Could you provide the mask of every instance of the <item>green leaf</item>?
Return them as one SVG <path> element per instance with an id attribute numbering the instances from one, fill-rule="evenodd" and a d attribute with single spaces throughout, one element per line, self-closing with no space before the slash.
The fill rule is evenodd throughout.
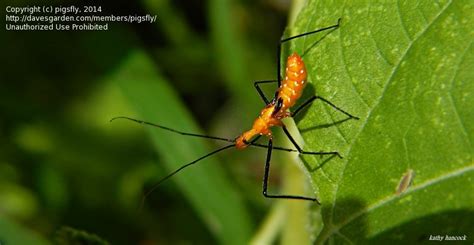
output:
<path id="1" fill-rule="evenodd" d="M 295 120 L 306 143 L 305 149 L 312 151 L 339 151 L 344 158 L 321 159 L 317 157 L 301 157 L 311 175 L 315 192 L 322 202 L 323 229 L 319 234 L 315 231 L 316 242 L 320 244 L 329 242 L 340 243 L 386 243 L 427 241 L 430 235 L 466 235 L 473 238 L 474 162 L 474 53 L 472 48 L 474 19 L 474 1 L 391 1 L 380 3 L 369 1 L 313 1 L 303 8 L 291 30 L 292 35 L 332 25 L 342 18 L 341 27 L 336 30 L 298 39 L 292 43 L 291 50 L 302 54 L 308 70 L 310 84 L 306 90 L 307 95 L 318 94 L 361 119 L 353 120 L 320 101 L 314 103 Z M 414 171 L 412 181 L 402 193 L 396 193 L 400 181 L 410 170 Z"/>
<path id="2" fill-rule="evenodd" d="M 196 166 L 191 167 L 173 177 L 170 181 L 175 181 L 184 194 L 211 231 L 222 244 L 242 244 L 247 242 L 250 236 L 251 225 L 248 213 L 233 185 L 226 178 L 224 172 L 214 156 L 204 160 Z M 201 132 L 172 89 L 159 74 L 150 58 L 140 51 L 135 51 L 129 55 L 113 78 L 139 114 L 139 119 L 159 124 L 178 130 L 199 134 Z M 164 160 L 158 164 L 164 164 L 170 172 L 212 151 L 203 140 L 176 134 L 156 128 L 146 127 L 153 141 L 156 150 Z"/>

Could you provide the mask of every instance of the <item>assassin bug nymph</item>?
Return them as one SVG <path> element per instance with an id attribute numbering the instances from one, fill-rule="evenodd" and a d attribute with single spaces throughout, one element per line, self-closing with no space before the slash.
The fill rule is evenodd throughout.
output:
<path id="1" fill-rule="evenodd" d="M 254 82 L 255 88 L 265 104 L 257 119 L 255 120 L 251 129 L 234 139 L 188 133 L 179 131 L 163 126 L 127 117 L 116 117 L 110 120 L 121 119 L 131 120 L 135 122 L 152 126 L 183 135 L 224 141 L 232 143 L 207 154 L 181 167 L 163 178 L 152 188 L 145 195 L 145 197 L 149 194 L 161 183 L 185 168 L 194 164 L 201 160 L 224 150 L 234 147 L 238 149 L 243 149 L 250 146 L 267 148 L 267 154 L 264 171 L 263 184 L 263 195 L 267 198 L 298 199 L 319 202 L 316 198 L 294 195 L 275 195 L 267 193 L 271 157 L 273 149 L 278 150 L 310 155 L 334 155 L 342 158 L 338 152 L 316 152 L 304 151 L 297 143 L 291 135 L 282 120 L 283 118 L 296 116 L 302 109 L 316 100 L 320 100 L 349 117 L 353 119 L 359 119 L 338 107 L 329 101 L 318 95 L 315 95 L 309 98 L 292 112 L 288 110 L 294 106 L 296 102 L 301 96 L 304 88 L 307 82 L 307 75 L 305 65 L 302 59 L 298 54 L 294 53 L 288 57 L 285 72 L 285 77 L 282 81 L 280 74 L 280 63 L 281 45 L 286 42 L 297 38 L 332 29 L 338 29 L 340 22 L 340 18 L 337 24 L 324 28 L 290 37 L 280 40 L 277 51 L 277 58 L 278 62 L 277 73 L 277 80 L 258 81 Z M 297 150 L 273 146 L 273 138 L 271 128 L 275 126 L 280 127 L 296 149 Z M 264 83 L 278 83 L 278 88 L 273 99 L 268 100 L 259 85 Z M 256 142 L 262 135 L 268 137 L 268 145 L 256 143 Z"/>

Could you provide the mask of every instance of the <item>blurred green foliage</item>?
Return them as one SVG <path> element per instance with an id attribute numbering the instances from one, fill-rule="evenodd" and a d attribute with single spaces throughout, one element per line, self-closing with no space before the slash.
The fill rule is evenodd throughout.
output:
<path id="1" fill-rule="evenodd" d="M 149 196 L 143 209 L 139 210 L 142 192 L 175 167 L 196 158 L 206 150 L 183 152 L 179 148 L 196 139 L 163 134 L 159 141 L 165 145 L 175 145 L 166 152 L 154 151 L 153 143 L 143 127 L 127 122 L 108 123 L 113 116 L 125 115 L 153 120 L 140 113 L 146 105 L 149 114 L 171 119 L 171 126 L 183 130 L 195 130 L 232 138 L 249 125 L 261 104 L 250 79 L 272 79 L 275 75 L 274 65 L 276 44 L 285 26 L 288 4 L 276 1 L 260 2 L 238 1 L 144 1 L 140 2 L 120 1 L 101 2 L 102 8 L 107 14 L 157 14 L 157 22 L 153 24 L 131 24 L 109 23 L 109 32 L 2 32 L 2 55 L 0 95 L 0 201 L 0 240 L 13 244 L 22 237 L 30 237 L 30 244 L 41 243 L 38 234 L 52 242 L 59 227 L 67 226 L 95 234 L 113 244 L 135 244 L 214 243 L 234 240 L 238 243 L 250 239 L 251 232 L 266 212 L 269 202 L 264 201 L 260 193 L 260 181 L 264 150 L 250 150 L 245 153 L 232 151 L 217 156 L 188 171 L 183 177 L 168 181 Z M 145 55 L 150 69 L 164 80 L 172 94 L 163 94 L 161 90 L 149 91 L 162 100 L 156 105 L 152 99 L 144 104 L 131 103 L 129 96 L 134 86 L 134 75 L 139 79 L 141 74 L 130 74 L 127 81 L 119 82 L 129 59 L 138 52 Z M 199 196 L 212 196 L 208 214 L 204 214 L 205 202 L 198 203 L 188 196 L 192 194 L 180 191 L 186 175 L 201 181 Z M 193 128 L 181 123 L 173 103 L 187 109 L 181 109 Z M 207 189 L 213 169 L 219 169 L 217 178 L 228 183 L 224 186 L 218 182 Z M 4 5 L 23 6 L 40 4 L 32 1 L 5 1 Z M 219 146 L 212 142 L 200 141 L 197 147 L 208 150 Z M 243 232 L 233 234 L 229 228 L 220 226 L 222 221 L 233 224 Z M 55 1 L 47 4 L 67 6 L 72 2 Z M 214 214 L 215 208 L 221 208 L 220 217 Z M 234 196 L 227 204 L 224 196 Z M 226 54 L 231 49 L 238 57 Z M 232 210 L 235 205 L 240 206 L 241 211 Z"/>

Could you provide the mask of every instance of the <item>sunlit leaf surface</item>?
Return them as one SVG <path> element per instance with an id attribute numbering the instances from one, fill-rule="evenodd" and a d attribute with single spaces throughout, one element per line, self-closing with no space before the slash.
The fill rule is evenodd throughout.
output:
<path id="1" fill-rule="evenodd" d="M 317 157 L 303 157 L 304 162 L 311 173 L 315 192 L 321 200 L 324 226 L 316 242 L 350 243 L 392 241 L 426 241 L 430 235 L 472 235 L 474 194 L 473 190 L 474 116 L 474 53 L 472 48 L 474 19 L 472 1 L 390 1 L 382 4 L 369 1 L 338 1 L 332 4 L 325 1 L 312 1 L 301 12 L 291 33 L 301 33 L 334 24 L 342 17 L 341 27 L 334 31 L 299 39 L 293 43 L 291 49 L 303 54 L 308 67 L 310 84 L 307 94 L 320 94 L 345 110 L 357 116 L 360 120 L 350 119 L 321 102 L 316 102 L 296 120 L 301 133 L 306 142 L 306 150 L 340 151 L 344 158 L 321 159 Z M 401 179 L 412 169 L 411 181 L 397 193 Z"/>

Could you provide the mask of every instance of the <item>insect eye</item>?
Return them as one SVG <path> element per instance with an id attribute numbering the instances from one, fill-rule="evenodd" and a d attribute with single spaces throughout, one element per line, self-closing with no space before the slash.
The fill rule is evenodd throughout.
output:
<path id="1" fill-rule="evenodd" d="M 283 105 L 283 100 L 282 98 L 278 98 L 277 103 L 276 101 L 276 105 L 273 112 L 272 111 L 272 115 L 274 115 L 280 111 Z"/>

